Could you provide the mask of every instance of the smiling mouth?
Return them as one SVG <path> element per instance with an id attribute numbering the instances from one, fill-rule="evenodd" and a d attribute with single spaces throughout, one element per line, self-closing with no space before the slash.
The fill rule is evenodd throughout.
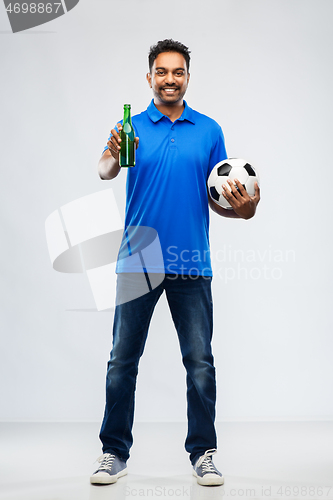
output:
<path id="1" fill-rule="evenodd" d="M 162 90 L 168 94 L 172 94 L 179 89 L 176 88 L 174 87 L 172 88 L 162 88 Z"/>

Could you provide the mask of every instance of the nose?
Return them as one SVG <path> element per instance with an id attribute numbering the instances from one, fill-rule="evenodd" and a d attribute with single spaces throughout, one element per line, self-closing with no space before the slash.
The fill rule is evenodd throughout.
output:
<path id="1" fill-rule="evenodd" d="M 172 72 L 168 72 L 166 75 L 165 82 L 171 85 L 171 84 L 175 83 L 175 81 L 174 76 Z"/>

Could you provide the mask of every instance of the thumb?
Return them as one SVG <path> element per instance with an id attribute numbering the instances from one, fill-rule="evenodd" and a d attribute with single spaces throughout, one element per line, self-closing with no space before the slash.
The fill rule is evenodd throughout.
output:
<path id="1" fill-rule="evenodd" d="M 260 190 L 258 182 L 256 182 L 254 183 L 255 191 L 255 196 L 254 196 L 259 202 L 260 198 Z"/>

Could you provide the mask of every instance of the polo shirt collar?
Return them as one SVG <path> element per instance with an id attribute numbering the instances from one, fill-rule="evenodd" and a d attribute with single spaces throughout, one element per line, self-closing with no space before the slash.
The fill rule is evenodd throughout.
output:
<path id="1" fill-rule="evenodd" d="M 148 115 L 151 120 L 155 123 L 157 122 L 165 116 L 157 109 L 154 103 L 154 102 L 153 98 L 147 109 Z M 178 118 L 179 121 L 183 121 L 186 120 L 194 124 L 195 124 L 194 112 L 193 111 L 187 104 L 187 103 L 184 99 L 184 106 L 185 106 L 182 114 L 180 118 Z"/>

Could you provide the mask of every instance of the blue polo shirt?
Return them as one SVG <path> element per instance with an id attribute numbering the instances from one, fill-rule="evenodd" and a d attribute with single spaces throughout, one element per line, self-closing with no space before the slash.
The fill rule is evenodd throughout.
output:
<path id="1" fill-rule="evenodd" d="M 157 258 L 155 250 L 150 252 L 149 272 L 194 275 L 212 276 L 209 242 L 209 212 L 206 182 L 213 167 L 219 162 L 227 158 L 223 134 L 220 125 L 212 119 L 192 109 L 184 102 L 184 110 L 180 118 L 173 122 L 156 108 L 152 100 L 146 111 L 132 117 L 132 123 L 135 130 L 135 135 L 139 137 L 139 146 L 136 152 L 136 166 L 127 170 L 125 229 L 129 228 L 132 236 L 136 234 L 137 238 L 133 238 L 132 245 L 129 244 L 128 235 L 124 238 L 117 264 L 116 272 L 142 272 L 143 253 L 139 251 L 136 260 L 134 256 L 136 243 L 138 249 L 145 247 L 155 248 L 152 235 L 156 230 L 162 249 L 162 258 Z M 140 246 L 140 228 L 148 228 L 147 242 Z M 131 254 L 133 259 L 123 258 Z"/>

